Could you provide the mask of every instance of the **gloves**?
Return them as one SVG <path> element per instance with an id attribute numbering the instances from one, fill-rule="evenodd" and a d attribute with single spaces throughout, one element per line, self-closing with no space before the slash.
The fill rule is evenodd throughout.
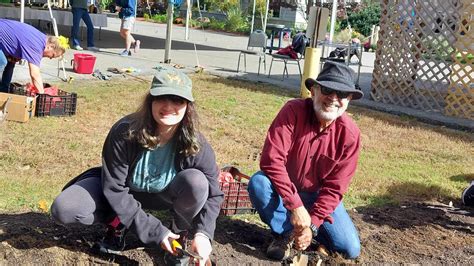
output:
<path id="1" fill-rule="evenodd" d="M 210 240 L 205 234 L 197 232 L 195 235 L 191 246 L 192 250 L 193 250 L 199 254 L 204 259 L 199 261 L 199 265 L 206 265 L 205 263 L 207 262 L 212 251 L 211 241 Z"/>
<path id="2" fill-rule="evenodd" d="M 170 231 L 168 231 L 168 232 L 164 238 L 161 242 L 161 247 L 166 251 L 170 252 L 171 254 L 175 254 L 171 246 L 171 241 L 173 241 L 175 239 L 179 239 L 180 236 Z"/>

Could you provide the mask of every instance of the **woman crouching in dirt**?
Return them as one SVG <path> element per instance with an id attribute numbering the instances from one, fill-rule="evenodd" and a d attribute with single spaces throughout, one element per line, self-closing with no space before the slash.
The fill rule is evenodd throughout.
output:
<path id="1" fill-rule="evenodd" d="M 105 141 L 102 154 L 103 166 L 90 169 L 68 183 L 65 188 L 52 204 L 51 211 L 53 217 L 58 223 L 65 224 L 79 223 L 89 225 L 96 223 L 103 223 L 107 225 L 106 236 L 94 246 L 102 252 L 116 254 L 125 248 L 125 233 L 130 229 L 135 232 L 140 240 L 146 244 L 160 245 L 165 251 L 165 263 L 176 264 L 190 259 L 172 248 L 172 241 L 177 240 L 185 249 L 188 232 L 195 233 L 189 249 L 200 256 L 199 265 L 210 264 L 209 256 L 212 250 L 211 244 L 221 204 L 224 196 L 217 181 L 219 170 L 216 163 L 214 151 L 206 140 L 196 129 L 196 112 L 194 108 L 192 92 L 192 82 L 185 74 L 173 68 L 167 67 L 159 67 L 158 73 L 153 79 L 150 90 L 138 111 L 122 118 L 111 129 Z M 166 227 L 161 221 L 154 216 L 145 212 L 144 209 L 160 210 L 168 209 L 173 211 L 173 220 L 170 227 Z M 196 262 L 197 256 L 191 259 Z"/>

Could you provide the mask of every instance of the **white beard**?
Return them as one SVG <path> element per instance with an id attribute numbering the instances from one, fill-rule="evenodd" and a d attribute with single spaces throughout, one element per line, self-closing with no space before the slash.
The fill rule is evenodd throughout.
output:
<path id="1" fill-rule="evenodd" d="M 333 121 L 335 120 L 343 114 L 347 108 L 347 105 L 343 106 L 340 105 L 338 101 L 333 102 L 331 106 L 325 106 L 326 108 L 324 109 L 330 109 L 330 111 L 324 111 L 323 108 L 323 103 L 317 99 L 319 99 L 318 95 L 313 95 L 312 97 L 314 110 L 318 118 L 327 121 Z"/>

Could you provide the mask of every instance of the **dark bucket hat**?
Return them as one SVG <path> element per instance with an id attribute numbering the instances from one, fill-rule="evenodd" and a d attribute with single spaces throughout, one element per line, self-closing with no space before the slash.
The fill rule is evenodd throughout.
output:
<path id="1" fill-rule="evenodd" d="M 352 92 L 352 99 L 355 100 L 359 99 L 363 97 L 363 92 L 355 88 L 353 77 L 355 76 L 355 72 L 349 67 L 343 64 L 331 61 L 326 61 L 320 73 L 316 79 L 310 78 L 305 79 L 305 85 L 308 90 L 317 83 L 321 86 L 329 88 L 334 90 L 348 92 Z"/>
<path id="2" fill-rule="evenodd" d="M 165 65 L 160 65 L 156 68 L 157 72 L 153 78 L 150 90 L 150 94 L 154 96 L 170 95 L 174 95 L 179 96 L 189 101 L 193 102 L 194 100 L 192 93 L 192 81 L 186 74 L 179 70 L 173 67 Z"/>

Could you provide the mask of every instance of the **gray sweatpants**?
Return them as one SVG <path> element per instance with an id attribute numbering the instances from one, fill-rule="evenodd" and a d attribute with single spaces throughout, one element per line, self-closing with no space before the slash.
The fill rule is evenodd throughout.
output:
<path id="1" fill-rule="evenodd" d="M 178 173 L 169 185 L 166 190 L 159 193 L 131 192 L 135 199 L 141 203 L 143 209 L 160 210 L 169 209 L 174 211 L 173 228 L 169 228 L 177 234 L 181 231 L 191 229 L 193 219 L 200 211 L 204 205 L 208 197 L 208 186 L 199 185 L 199 182 L 207 182 L 207 180 L 202 172 L 196 169 L 187 169 Z M 70 186 L 62 192 L 54 201 L 51 207 L 51 213 L 54 220 L 59 223 L 64 224 L 79 223 L 87 225 L 98 223 L 108 223 L 116 216 L 103 193 L 100 177 L 89 177 Z"/>

